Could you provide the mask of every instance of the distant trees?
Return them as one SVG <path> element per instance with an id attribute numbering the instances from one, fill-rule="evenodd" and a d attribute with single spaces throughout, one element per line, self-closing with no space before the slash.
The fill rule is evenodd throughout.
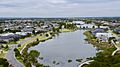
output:
<path id="1" fill-rule="evenodd" d="M 76 27 L 76 25 L 71 23 L 57 23 L 60 25 L 59 28 L 60 29 L 62 29 L 62 26 L 64 26 L 64 28 L 69 29 L 75 29 Z"/>
<path id="2" fill-rule="evenodd" d="M 89 20 L 84 20 L 85 23 L 88 24 L 92 23 L 92 20 L 87 19 Z"/>

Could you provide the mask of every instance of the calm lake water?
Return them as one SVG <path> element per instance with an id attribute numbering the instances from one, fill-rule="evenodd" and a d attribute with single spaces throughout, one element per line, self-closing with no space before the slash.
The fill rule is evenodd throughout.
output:
<path id="1" fill-rule="evenodd" d="M 89 44 L 84 40 L 85 38 L 84 34 L 83 36 L 84 30 L 78 30 L 74 32 L 64 33 L 60 33 L 59 36 L 57 36 L 54 38 L 47 41 L 43 42 L 36 46 L 29 48 L 29 52 L 31 50 L 36 50 L 40 52 L 40 57 L 43 57 L 43 60 L 40 60 L 38 57 L 38 61 L 43 64 L 45 65 L 49 65 L 51 67 L 77 67 L 80 63 L 75 60 L 78 59 L 83 59 L 84 62 L 87 59 L 85 58 L 93 57 L 95 56 L 97 51 L 95 47 L 94 47 L 90 44 Z M 72 62 L 70 63 L 68 63 L 68 60 L 72 60 Z M 56 61 L 55 65 L 54 63 L 53 65 L 53 61 Z M 56 64 L 59 63 L 58 65 Z"/>

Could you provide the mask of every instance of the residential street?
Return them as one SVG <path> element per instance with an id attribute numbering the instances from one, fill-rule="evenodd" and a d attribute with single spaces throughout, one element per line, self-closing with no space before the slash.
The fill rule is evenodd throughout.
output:
<path id="1" fill-rule="evenodd" d="M 14 49 L 17 48 L 18 45 L 21 44 L 25 43 L 26 41 L 30 39 L 31 38 L 26 38 L 26 39 L 22 41 L 18 44 L 13 44 L 8 51 L 7 55 L 6 56 L 6 57 L 11 64 L 15 67 L 24 67 L 24 65 L 17 60 L 14 55 L 16 55 L 14 53 Z"/>
<path id="2" fill-rule="evenodd" d="M 11 64 L 15 67 L 24 67 L 24 65 L 17 60 L 14 55 L 16 54 L 14 54 L 14 50 L 18 45 L 19 44 L 14 44 L 14 45 L 9 48 L 11 49 L 9 49 L 7 54 L 6 57 L 7 59 L 10 63 Z"/>

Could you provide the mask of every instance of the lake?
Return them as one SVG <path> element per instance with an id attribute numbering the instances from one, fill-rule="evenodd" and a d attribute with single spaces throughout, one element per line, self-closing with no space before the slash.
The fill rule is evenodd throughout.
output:
<path id="1" fill-rule="evenodd" d="M 39 44 L 39 45 L 29 48 L 28 52 L 29 51 L 32 50 L 36 50 L 40 52 L 40 57 L 43 57 L 43 59 L 39 59 L 38 57 L 38 60 L 39 62 L 45 65 L 49 65 L 51 67 L 77 67 L 80 63 L 81 62 L 77 62 L 76 59 L 83 59 L 84 62 L 86 59 L 87 58 L 96 56 L 97 51 L 95 47 L 93 47 L 93 45 L 87 43 L 84 39 L 87 38 L 82 34 L 86 31 L 82 30 L 78 30 L 74 32 L 61 33 L 57 36 L 52 39 L 46 41 Z M 72 60 L 72 62 L 68 63 L 68 60 Z M 54 61 L 54 65 L 53 63 Z"/>

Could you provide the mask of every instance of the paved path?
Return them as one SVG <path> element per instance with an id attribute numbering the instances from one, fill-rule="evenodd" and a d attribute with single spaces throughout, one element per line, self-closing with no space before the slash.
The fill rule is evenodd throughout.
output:
<path id="1" fill-rule="evenodd" d="M 18 44 L 13 44 L 9 49 L 7 55 L 6 53 L 6 58 L 10 63 L 11 64 L 15 67 L 23 67 L 25 66 L 21 63 L 15 58 L 14 49 L 17 48 L 18 45 L 20 44 L 21 45 L 26 42 L 26 41 L 30 39 L 31 38 L 26 38 L 26 39 L 22 41 Z"/>
<path id="2" fill-rule="evenodd" d="M 119 48 L 113 40 L 111 41 L 113 45 L 117 48 L 112 54 L 111 56 L 114 56 L 116 52 L 120 51 L 120 46 Z"/>
<path id="3" fill-rule="evenodd" d="M 18 44 L 22 45 L 27 41 L 31 39 L 32 38 L 27 38 Z M 22 53 L 22 52 L 26 46 L 24 46 L 20 52 L 21 55 Z"/>
<path id="4" fill-rule="evenodd" d="M 24 65 L 18 61 L 15 57 L 14 50 L 18 45 L 19 44 L 14 44 L 14 45 L 9 48 L 11 49 L 9 49 L 7 54 L 6 57 L 6 58 L 10 63 L 11 64 L 15 67 L 24 67 Z"/>
<path id="5" fill-rule="evenodd" d="M 81 67 L 86 64 L 90 64 L 89 63 L 94 61 L 95 60 L 91 60 L 84 62 L 77 67 Z"/>

